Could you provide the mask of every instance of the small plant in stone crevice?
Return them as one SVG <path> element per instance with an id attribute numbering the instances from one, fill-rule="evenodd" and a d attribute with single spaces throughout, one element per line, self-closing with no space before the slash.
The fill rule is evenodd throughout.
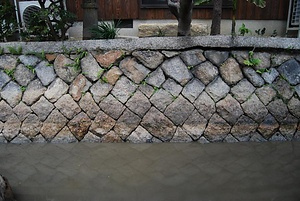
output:
<path id="1" fill-rule="evenodd" d="M 30 52 L 25 55 L 33 55 L 37 57 L 42 60 L 46 60 L 46 55 L 44 50 L 40 51 L 42 52 Z"/>
<path id="2" fill-rule="evenodd" d="M 21 86 L 20 88 L 22 92 L 25 92 L 27 88 L 26 86 Z"/>
<path id="3" fill-rule="evenodd" d="M 190 65 L 186 67 L 190 70 L 195 67 L 191 65 Z"/>
<path id="4" fill-rule="evenodd" d="M 66 65 L 69 67 L 73 67 L 75 71 L 79 72 L 81 69 L 81 60 L 86 56 L 88 52 L 84 50 L 83 50 L 80 48 L 78 48 L 75 52 L 77 56 L 74 60 L 75 61 L 71 64 Z M 73 51 L 67 53 L 69 53 L 69 56 L 72 52 Z"/>
<path id="5" fill-rule="evenodd" d="M 21 55 L 22 53 L 22 46 L 17 47 L 17 48 L 9 46 L 10 47 L 7 47 L 9 52 L 14 55 Z"/>
<path id="6" fill-rule="evenodd" d="M 108 81 L 107 77 L 103 76 L 102 75 L 101 81 L 104 83 L 108 83 Z"/>
<path id="7" fill-rule="evenodd" d="M 30 65 L 26 65 L 25 67 L 30 70 L 34 75 L 35 72 L 35 68 L 34 67 Z"/>
<path id="8" fill-rule="evenodd" d="M 270 72 L 271 71 L 265 68 L 260 69 L 256 70 L 257 73 L 262 74 L 266 72 Z"/>
<path id="9" fill-rule="evenodd" d="M 239 29 L 239 33 L 242 37 L 243 36 L 246 34 L 251 33 L 251 30 L 247 28 L 245 24 L 243 22 L 241 26 Z"/>
<path id="10" fill-rule="evenodd" d="M 4 69 L 4 73 L 5 73 L 11 78 L 14 80 L 15 79 L 14 76 L 15 69 Z"/>
<path id="11" fill-rule="evenodd" d="M 163 37 L 167 34 L 164 33 L 166 32 L 164 31 L 158 26 L 157 25 L 158 31 L 158 32 L 156 36 L 157 37 Z"/>
<path id="12" fill-rule="evenodd" d="M 160 88 L 155 86 L 154 85 L 154 90 L 153 94 L 157 93 L 158 92 Z"/>
<path id="13" fill-rule="evenodd" d="M 253 67 L 259 65 L 261 62 L 261 60 L 256 58 L 254 58 L 254 49 L 251 51 L 249 51 L 249 59 L 245 59 L 243 63 L 247 66 L 249 66 Z"/>

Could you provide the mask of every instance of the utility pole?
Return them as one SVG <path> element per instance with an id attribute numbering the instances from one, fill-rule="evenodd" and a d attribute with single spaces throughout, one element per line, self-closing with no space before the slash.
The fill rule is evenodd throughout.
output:
<path id="1" fill-rule="evenodd" d="M 84 0 L 83 5 L 82 3 L 83 13 L 83 38 L 84 40 L 89 39 L 91 39 L 91 34 L 90 29 L 98 25 L 98 9 L 97 0 Z"/>

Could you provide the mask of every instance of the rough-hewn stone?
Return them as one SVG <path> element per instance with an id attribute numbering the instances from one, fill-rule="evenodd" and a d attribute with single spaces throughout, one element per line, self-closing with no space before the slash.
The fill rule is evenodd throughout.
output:
<path id="1" fill-rule="evenodd" d="M 270 113 L 279 121 L 281 121 L 285 119 L 288 114 L 288 109 L 286 105 L 281 99 L 276 99 L 278 100 L 275 100 L 269 103 L 269 105 L 267 107 Z"/>
<path id="2" fill-rule="evenodd" d="M 86 54 L 88 55 L 81 60 L 81 64 L 82 72 L 84 73 L 85 77 L 91 80 L 91 81 L 95 81 L 99 79 L 103 73 L 104 71 L 98 64 L 94 57 L 90 54 Z"/>
<path id="3" fill-rule="evenodd" d="M 264 79 L 261 78 L 261 77 L 253 68 L 249 67 L 244 67 L 243 70 L 243 72 L 246 78 L 256 87 L 260 87 L 264 85 Z"/>
<path id="4" fill-rule="evenodd" d="M 290 84 L 295 85 L 300 84 L 300 64 L 294 59 L 292 59 L 282 64 L 278 69 L 278 70 L 283 77 L 287 79 L 287 80 Z"/>
<path id="5" fill-rule="evenodd" d="M 29 105 L 31 105 L 37 101 L 44 93 L 47 90 L 46 87 L 43 86 L 39 79 L 37 79 L 30 82 L 28 86 L 24 92 L 22 100 L 25 103 Z"/>
<path id="6" fill-rule="evenodd" d="M 293 88 L 292 88 L 288 82 L 283 79 L 277 79 L 273 84 L 274 89 L 276 90 L 281 97 L 287 100 L 291 98 L 293 96 L 294 92 Z"/>
<path id="7" fill-rule="evenodd" d="M 286 118 L 282 121 L 280 122 L 280 126 L 279 130 L 282 135 L 285 136 L 286 139 L 291 140 L 293 139 L 293 136 L 297 129 L 298 119 L 293 116 L 289 114 L 288 114 Z"/>
<path id="8" fill-rule="evenodd" d="M 143 93 L 139 91 L 137 91 L 128 101 L 126 104 L 126 105 L 129 109 L 140 117 L 142 118 L 150 108 L 151 106 L 151 104 L 145 95 L 143 95 Z"/>
<path id="9" fill-rule="evenodd" d="M 113 131 L 111 131 L 105 135 L 101 138 L 101 142 L 106 143 L 118 143 L 122 142 L 122 140 L 119 135 L 118 135 Z"/>
<path id="10" fill-rule="evenodd" d="M 64 81 L 59 78 L 57 78 L 47 89 L 44 94 L 44 95 L 49 101 L 53 103 L 53 102 L 57 101 L 60 97 L 67 93 L 69 87 Z"/>
<path id="11" fill-rule="evenodd" d="M 249 141 L 252 142 L 266 142 L 267 140 L 261 135 L 257 132 L 256 132 L 252 134 L 252 136 Z"/>
<path id="12" fill-rule="evenodd" d="M 20 130 L 21 122 L 14 113 L 13 115 L 9 116 L 7 120 L 4 124 L 2 134 L 3 132 L 3 136 L 7 139 L 6 140 L 10 141 L 18 135 Z"/>
<path id="13" fill-rule="evenodd" d="M 145 129 L 141 126 L 138 126 L 135 130 L 134 132 L 133 132 L 128 136 L 126 140 L 127 142 L 138 143 L 148 143 L 152 142 L 152 140 L 153 136 Z"/>
<path id="14" fill-rule="evenodd" d="M 154 94 L 155 90 L 153 87 L 147 84 L 144 83 L 140 85 L 138 89 L 146 96 L 149 98 Z"/>
<path id="15" fill-rule="evenodd" d="M 78 141 L 70 131 L 68 127 L 64 127 L 51 141 L 53 143 L 74 143 L 78 142 Z"/>
<path id="16" fill-rule="evenodd" d="M 79 69 L 77 69 L 74 67 L 72 67 L 74 61 L 73 61 L 62 54 L 59 54 L 56 58 L 54 62 L 54 68 L 57 75 L 65 82 L 69 84 L 70 83 L 74 80 L 79 73 Z"/>
<path id="17" fill-rule="evenodd" d="M 141 64 L 138 63 L 135 58 L 131 57 L 127 57 L 121 61 L 119 66 L 120 66 L 121 71 L 130 79 L 137 84 L 138 84 L 146 78 L 146 77 L 150 72 L 146 67 Z"/>
<path id="18" fill-rule="evenodd" d="M 28 67 L 24 67 L 26 66 L 22 64 L 19 64 L 15 70 L 14 75 L 14 77 L 17 83 L 23 86 L 27 86 L 35 77 L 34 71 L 33 73 Z"/>
<path id="19" fill-rule="evenodd" d="M 246 114 L 254 120 L 258 122 L 261 122 L 268 113 L 268 111 L 261 101 L 258 98 L 254 93 L 250 98 L 241 105 L 245 113 Z"/>
<path id="20" fill-rule="evenodd" d="M 161 68 L 159 68 L 157 69 L 150 74 L 149 75 L 146 79 L 146 83 L 155 87 L 160 87 L 165 81 L 165 77 Z"/>
<path id="21" fill-rule="evenodd" d="M 69 94 L 67 94 L 63 96 L 54 104 L 57 109 L 66 117 L 69 119 L 71 119 L 77 114 L 81 111 L 81 109 L 78 105 L 72 98 Z"/>
<path id="22" fill-rule="evenodd" d="M 271 54 L 264 52 L 255 52 L 253 56 L 254 59 L 259 59 L 260 61 L 260 63 L 259 64 L 254 66 L 254 67 L 256 70 L 259 69 L 265 69 L 270 68 L 271 64 Z"/>
<path id="23" fill-rule="evenodd" d="M 85 93 L 87 91 L 91 84 L 82 74 L 81 74 L 77 76 L 70 86 L 69 93 L 73 98 L 75 101 L 79 101 L 83 93 Z"/>
<path id="24" fill-rule="evenodd" d="M 200 95 L 196 100 L 194 103 L 195 106 L 200 113 L 202 115 L 207 119 L 209 119 L 216 110 L 215 103 L 209 95 L 204 91 Z"/>
<path id="25" fill-rule="evenodd" d="M 194 110 L 193 112 L 188 118 L 185 122 L 182 127 L 185 132 L 194 140 L 198 140 L 200 138 L 204 131 L 206 127 L 207 121 L 202 115 L 201 116 L 197 110 Z"/>
<path id="26" fill-rule="evenodd" d="M 268 114 L 259 126 L 258 129 L 259 132 L 267 139 L 269 139 L 275 132 L 279 127 L 279 125 L 275 118 L 270 114 Z"/>
<path id="27" fill-rule="evenodd" d="M 217 66 L 219 66 L 225 62 L 228 58 L 229 56 L 229 52 L 222 51 L 208 50 L 204 52 L 205 57 L 212 63 Z"/>
<path id="28" fill-rule="evenodd" d="M 231 92 L 233 95 L 233 97 L 241 103 L 245 102 L 252 94 L 255 90 L 256 89 L 247 79 L 243 79 L 236 85 L 231 88 Z"/>
<path id="29" fill-rule="evenodd" d="M 244 61 L 247 59 L 249 59 L 249 52 L 245 51 L 233 51 L 230 53 L 234 56 L 232 57 L 235 58 L 238 62 L 240 65 L 244 65 Z"/>
<path id="30" fill-rule="evenodd" d="M 92 134 L 94 133 L 88 132 L 85 136 L 80 142 L 94 143 L 98 143 L 101 142 L 101 138 L 96 135 Z"/>
<path id="31" fill-rule="evenodd" d="M 190 116 L 194 109 L 194 106 L 187 100 L 182 96 L 180 96 L 176 98 L 173 103 L 170 104 L 166 109 L 164 113 L 175 125 L 182 125 L 189 116 Z"/>
<path id="32" fill-rule="evenodd" d="M 164 111 L 167 106 L 173 102 L 174 98 L 170 93 L 163 89 L 159 89 L 158 91 L 154 93 L 150 99 L 150 102 L 158 109 L 162 112 Z"/>
<path id="33" fill-rule="evenodd" d="M 208 85 L 205 90 L 216 102 L 223 98 L 229 93 L 230 89 L 230 87 L 220 78 L 222 77 L 218 77 L 218 78 Z"/>
<path id="34" fill-rule="evenodd" d="M 43 61 L 42 61 L 35 67 L 35 71 L 37 76 L 40 80 L 44 86 L 48 86 L 56 77 L 53 66 L 48 63 L 49 62 Z"/>
<path id="35" fill-rule="evenodd" d="M 5 100 L 6 100 L 8 104 L 12 107 L 14 107 L 21 101 L 22 97 L 22 92 L 21 88 L 18 84 L 13 81 L 11 81 L 4 87 L 0 93 L 1 97 Z"/>
<path id="36" fill-rule="evenodd" d="M 166 75 L 175 80 L 183 86 L 191 79 L 192 79 L 192 76 L 188 69 L 181 59 L 179 57 L 176 57 L 172 58 L 163 62 L 161 66 L 161 67 Z"/>
<path id="37" fill-rule="evenodd" d="M 300 99 L 300 84 L 294 87 L 295 91 Z"/>
<path id="38" fill-rule="evenodd" d="M 227 135 L 228 134 L 229 134 L 231 127 L 224 119 L 217 114 L 215 113 L 211 118 L 209 121 L 208 125 L 204 133 L 204 135 L 209 141 L 216 142 L 222 141 Z"/>
<path id="39" fill-rule="evenodd" d="M 37 57 L 33 55 L 20 55 L 18 58 L 20 62 L 24 64 L 26 66 L 31 66 L 33 67 L 37 65 L 41 60 Z"/>
<path id="40" fill-rule="evenodd" d="M 176 130 L 176 131 L 171 141 L 169 142 L 174 142 L 178 143 L 181 142 L 179 143 L 186 142 L 190 142 L 194 141 L 192 139 L 182 128 L 178 127 Z"/>
<path id="41" fill-rule="evenodd" d="M 95 57 L 97 61 L 102 67 L 107 68 L 111 67 L 111 65 L 115 64 L 123 55 L 124 53 L 120 50 L 113 50 L 106 52 L 102 54 L 101 53 L 97 54 L 95 54 Z"/>
<path id="42" fill-rule="evenodd" d="M 263 103 L 265 105 L 269 104 L 269 102 L 273 100 L 276 96 L 277 93 L 276 92 L 271 86 L 263 86 L 263 87 L 256 89 L 256 91 L 255 92 L 258 97 Z"/>
<path id="43" fill-rule="evenodd" d="M 272 67 L 280 66 L 280 65 L 289 60 L 293 58 L 293 56 L 289 54 L 285 53 L 274 53 L 271 57 L 271 61 Z"/>
<path id="44" fill-rule="evenodd" d="M 176 128 L 172 122 L 167 118 L 165 117 L 163 113 L 162 113 L 154 107 L 152 107 L 144 117 L 141 123 L 142 126 L 149 132 L 154 136 L 158 138 L 163 141 L 170 141 L 172 138 L 175 132 Z"/>
<path id="45" fill-rule="evenodd" d="M 243 111 L 240 105 L 237 100 L 235 100 L 229 93 L 227 96 L 216 104 L 217 111 L 219 115 L 225 119 L 229 124 L 233 125 L 243 113 Z"/>
<path id="46" fill-rule="evenodd" d="M 97 81 L 90 89 L 91 93 L 92 94 L 94 99 L 96 103 L 98 103 L 106 97 L 112 89 L 113 87 L 113 86 L 109 84 L 104 82 L 101 80 Z"/>
<path id="47" fill-rule="evenodd" d="M 40 131 L 40 132 L 47 141 L 49 141 L 54 137 L 55 137 L 58 132 L 66 125 L 67 121 L 67 119 L 56 109 L 51 112 L 51 113 L 48 117 L 43 123 L 43 125 Z"/>
<path id="48" fill-rule="evenodd" d="M 273 82 L 279 75 L 278 71 L 274 68 L 270 68 L 267 72 L 262 73 L 262 76 L 266 83 L 270 84 L 274 83 Z"/>
<path id="49" fill-rule="evenodd" d="M 82 140 L 87 132 L 89 128 L 92 123 L 88 115 L 83 112 L 82 112 L 78 114 L 72 119 L 72 120 L 67 123 L 68 127 L 73 134 L 78 140 Z"/>
<path id="50" fill-rule="evenodd" d="M 20 134 L 16 136 L 10 143 L 15 144 L 20 144 L 31 143 L 31 141 L 26 137 L 22 134 Z"/>
<path id="51" fill-rule="evenodd" d="M 121 102 L 123 103 L 123 104 L 127 102 L 128 99 L 132 96 L 135 91 L 137 87 L 137 85 L 136 85 L 127 78 L 125 77 L 123 77 L 118 80 L 111 93 Z"/>
<path id="52" fill-rule="evenodd" d="M 217 67 L 215 66 L 211 63 L 207 61 L 193 68 L 192 71 L 195 77 L 197 77 L 202 82 L 206 85 L 208 84 L 216 78 L 219 73 Z"/>
<path id="53" fill-rule="evenodd" d="M 167 79 L 165 83 L 164 83 L 162 87 L 172 95 L 172 96 L 177 97 L 180 93 L 182 90 L 182 86 L 178 84 L 172 79 L 168 78 L 170 79 Z"/>
<path id="54" fill-rule="evenodd" d="M 135 57 L 142 63 L 147 67 L 151 69 L 155 69 L 163 62 L 164 58 L 164 57 L 160 52 L 156 51 L 135 51 L 131 54 Z"/>
<path id="55" fill-rule="evenodd" d="M 288 103 L 288 108 L 289 110 L 295 117 L 300 118 L 300 100 L 296 98 L 293 97 Z"/>
<path id="56" fill-rule="evenodd" d="M 121 115 L 125 108 L 118 100 L 111 95 L 108 95 L 99 105 L 102 110 L 107 114 L 113 118 L 116 119 L 118 119 L 120 115 Z"/>
<path id="57" fill-rule="evenodd" d="M 123 73 L 118 67 L 114 66 L 106 72 L 103 76 L 103 78 L 107 80 L 107 84 L 108 83 L 112 85 L 116 85 L 115 84 L 119 78 Z"/>
<path id="58" fill-rule="evenodd" d="M 21 128 L 21 133 L 28 138 L 31 139 L 33 138 L 39 133 L 42 126 L 42 124 L 38 117 L 36 115 L 32 114 L 30 114 L 23 122 Z"/>
<path id="59" fill-rule="evenodd" d="M 250 118 L 244 115 L 242 115 L 235 124 L 232 128 L 231 130 L 231 134 L 240 141 L 249 141 L 251 137 L 251 134 L 255 132 L 258 126 L 258 124 Z"/>
<path id="60" fill-rule="evenodd" d="M 174 57 L 179 55 L 181 53 L 178 51 L 167 51 L 163 50 L 162 53 L 165 57 L 170 58 Z"/>
<path id="61" fill-rule="evenodd" d="M 237 63 L 235 59 L 231 58 L 229 58 L 219 67 L 221 76 L 228 85 L 232 85 L 237 83 L 238 82 L 242 79 L 243 79 L 243 75 L 241 69 L 240 70 L 240 65 Z"/>
<path id="62" fill-rule="evenodd" d="M 198 65 L 206 60 L 206 59 L 203 54 L 203 50 L 197 49 L 195 50 L 191 50 L 185 51 L 180 54 L 180 57 L 184 62 L 187 66 L 193 67 L 197 65 Z"/>
<path id="63" fill-rule="evenodd" d="M 202 82 L 195 78 L 191 81 L 183 88 L 182 95 L 186 98 L 191 102 L 193 103 L 198 97 L 205 88 L 205 86 Z"/>
<path id="64" fill-rule="evenodd" d="M 13 108 L 14 113 L 17 115 L 20 121 L 24 121 L 24 120 L 28 115 L 32 113 L 32 111 L 29 106 L 28 106 L 22 102 L 20 102 L 17 106 Z"/>
<path id="65" fill-rule="evenodd" d="M 114 126 L 116 121 L 112 118 L 103 112 L 101 111 L 99 111 L 95 118 L 92 122 L 90 129 L 90 131 L 98 136 L 102 136 L 109 132 Z"/>
<path id="66" fill-rule="evenodd" d="M 31 106 L 31 109 L 35 112 L 33 113 L 37 114 L 40 120 L 43 121 L 45 120 L 54 108 L 53 104 L 49 102 L 46 98 L 42 96 L 36 103 Z"/>
<path id="67" fill-rule="evenodd" d="M 0 69 L 11 70 L 15 69 L 16 66 L 18 62 L 16 56 L 10 55 L 3 55 L 1 56 L 0 54 Z"/>
<path id="68" fill-rule="evenodd" d="M 234 135 L 229 134 L 224 138 L 223 142 L 232 143 L 240 142 L 233 136 Z"/>
<path id="69" fill-rule="evenodd" d="M 125 110 L 118 120 L 117 121 L 114 127 L 114 132 L 115 130 L 116 134 L 120 136 L 122 140 L 125 140 L 131 133 L 131 132 L 135 130 L 139 124 L 141 120 L 141 118 L 140 118 L 128 109 L 125 109 Z"/>
<path id="70" fill-rule="evenodd" d="M 5 73 L 3 72 L 5 71 L 0 70 L 0 90 L 12 79 Z"/>
<path id="71" fill-rule="evenodd" d="M 278 132 L 276 132 L 270 139 L 269 137 L 269 141 L 280 141 L 281 142 L 286 141 L 286 138 Z"/>
<path id="72" fill-rule="evenodd" d="M 3 100 L 0 103 L 0 121 L 4 121 L 3 122 L 7 121 L 9 117 L 13 114 L 13 111 L 11 107 Z"/>
<path id="73" fill-rule="evenodd" d="M 81 99 L 79 102 L 80 108 L 84 111 L 85 111 L 88 116 L 92 119 L 94 119 L 95 118 L 97 114 L 100 109 L 98 106 L 95 102 L 90 93 L 86 93 Z"/>

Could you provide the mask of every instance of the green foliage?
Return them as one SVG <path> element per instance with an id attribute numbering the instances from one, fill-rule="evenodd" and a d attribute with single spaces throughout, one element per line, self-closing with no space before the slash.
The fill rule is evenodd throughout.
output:
<path id="1" fill-rule="evenodd" d="M 101 79 L 103 83 L 108 83 L 108 81 L 107 77 L 103 76 Z"/>
<path id="2" fill-rule="evenodd" d="M 43 50 L 40 52 L 30 52 L 25 55 L 33 55 L 37 57 L 42 60 L 46 60 L 46 58 L 45 51 Z"/>
<path id="3" fill-rule="evenodd" d="M 256 70 L 257 73 L 262 74 L 266 72 L 269 72 L 269 70 L 265 68 L 260 69 Z"/>
<path id="4" fill-rule="evenodd" d="M 241 27 L 239 29 L 239 33 L 242 37 L 243 36 L 246 34 L 251 33 L 251 30 L 246 27 L 244 23 L 242 23 Z"/>
<path id="5" fill-rule="evenodd" d="M 196 2 L 194 4 L 196 5 L 200 5 L 201 4 L 210 2 L 212 0 L 197 0 L 193 1 Z"/>
<path id="6" fill-rule="evenodd" d="M 276 29 L 272 31 L 274 32 L 271 34 L 271 37 L 276 37 L 278 34 Z"/>
<path id="7" fill-rule="evenodd" d="M 14 80 L 14 75 L 15 69 L 4 69 L 4 73 L 5 73 Z"/>
<path id="8" fill-rule="evenodd" d="M 22 92 L 25 92 L 27 88 L 25 87 L 27 86 L 21 86 L 20 88 Z"/>
<path id="9" fill-rule="evenodd" d="M 30 65 L 26 65 L 26 68 L 30 70 L 34 75 L 35 72 L 35 68 L 34 67 Z"/>
<path id="10" fill-rule="evenodd" d="M 4 48 L 1 48 L 0 46 L 0 56 L 4 54 Z"/>
<path id="11" fill-rule="evenodd" d="M 15 7 L 11 4 L 9 0 L 1 0 L 0 7 L 0 42 L 3 41 L 5 41 L 10 37 L 16 32 L 17 24 L 15 16 Z"/>
<path id="12" fill-rule="evenodd" d="M 118 28 L 117 28 L 120 22 L 120 20 L 116 25 L 113 20 L 111 23 L 107 22 L 101 21 L 99 25 L 98 23 L 98 26 L 91 28 L 91 30 L 90 31 L 93 39 L 114 39 L 117 35 L 120 29 Z"/>
<path id="13" fill-rule="evenodd" d="M 164 37 L 165 35 L 165 31 L 163 31 L 158 25 L 158 32 L 156 36 L 157 37 Z"/>
<path id="14" fill-rule="evenodd" d="M 265 27 L 262 29 L 255 30 L 255 33 L 259 36 L 263 36 L 265 34 L 266 28 Z"/>
<path id="15" fill-rule="evenodd" d="M 77 56 L 74 60 L 75 61 L 71 64 L 66 65 L 66 66 L 71 67 L 73 67 L 76 72 L 80 72 L 81 68 L 81 60 L 86 56 L 88 52 L 81 49 L 82 48 L 77 48 L 76 50 L 75 48 L 75 52 Z M 67 52 L 70 54 L 74 51 L 73 49 L 71 49 Z"/>
<path id="16" fill-rule="evenodd" d="M 22 53 L 22 46 L 17 47 L 17 48 L 9 46 L 10 47 L 7 47 L 10 53 L 14 55 L 21 55 Z"/>
<path id="17" fill-rule="evenodd" d="M 28 40 L 43 40 L 41 41 L 53 40 L 57 41 L 66 39 L 66 33 L 68 29 L 72 26 L 76 19 L 75 15 L 64 9 L 63 0 L 58 0 L 56 1 L 51 1 L 50 6 L 46 8 L 45 1 L 39 1 L 41 8 L 38 12 L 32 13 L 29 19 L 30 19 L 26 26 L 26 31 L 22 33 L 23 37 Z"/>
<path id="18" fill-rule="evenodd" d="M 249 59 L 244 60 L 244 64 L 247 66 L 253 66 L 251 67 L 259 65 L 261 62 L 261 60 L 259 59 L 257 59 L 253 57 L 254 53 L 253 51 L 249 51 Z"/>
<path id="19" fill-rule="evenodd" d="M 266 0 L 246 0 L 249 1 L 257 6 L 261 8 L 264 8 L 266 5 Z"/>

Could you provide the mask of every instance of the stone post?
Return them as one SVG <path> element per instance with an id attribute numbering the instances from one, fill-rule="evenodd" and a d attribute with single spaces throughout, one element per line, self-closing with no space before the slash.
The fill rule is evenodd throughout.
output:
<path id="1" fill-rule="evenodd" d="M 97 0 L 84 0 L 83 5 L 82 3 L 83 13 L 83 39 L 91 39 L 91 34 L 90 29 L 98 24 L 98 9 Z"/>

